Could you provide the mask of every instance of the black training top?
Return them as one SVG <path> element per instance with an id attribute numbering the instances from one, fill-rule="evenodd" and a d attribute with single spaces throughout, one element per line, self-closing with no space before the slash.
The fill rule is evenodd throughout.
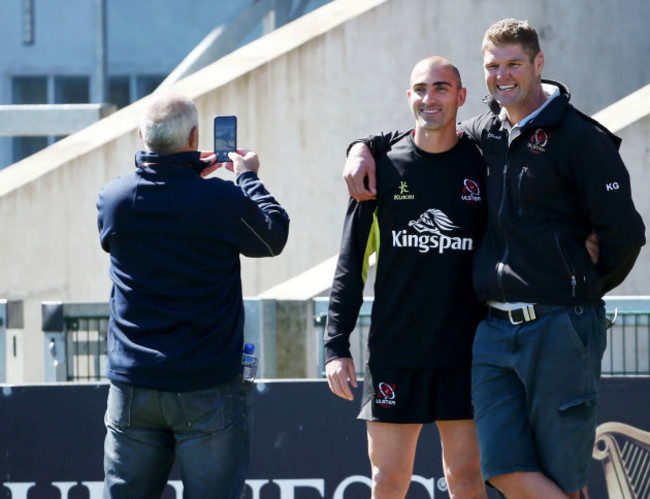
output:
<path id="1" fill-rule="evenodd" d="M 345 221 L 341 248 L 331 293 L 325 342 L 327 361 L 340 357 L 350 357 L 349 337 L 355 325 L 361 304 L 368 257 L 378 249 L 374 300 L 368 344 L 369 362 L 396 367 L 466 367 L 471 359 L 471 347 L 476 326 L 484 315 L 484 309 L 475 298 L 472 288 L 472 258 L 484 230 L 486 213 L 484 190 L 486 168 L 479 151 L 471 140 L 463 135 L 451 150 L 438 154 L 428 153 L 416 148 L 411 131 L 396 138 L 387 152 L 377 156 L 377 200 L 359 203 L 350 199 Z"/>

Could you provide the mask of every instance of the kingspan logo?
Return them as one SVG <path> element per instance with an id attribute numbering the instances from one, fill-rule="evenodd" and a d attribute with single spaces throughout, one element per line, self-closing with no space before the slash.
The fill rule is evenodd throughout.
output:
<path id="1" fill-rule="evenodd" d="M 415 233 L 405 229 L 401 230 L 393 230 L 392 235 L 393 247 L 406 248 L 418 248 L 419 252 L 426 253 L 432 250 L 437 250 L 440 255 L 447 250 L 464 251 L 473 251 L 473 238 L 453 237 L 444 233 L 459 228 L 449 219 L 445 213 L 440 210 L 432 208 L 423 213 L 417 220 L 412 220 L 407 224 Z"/>

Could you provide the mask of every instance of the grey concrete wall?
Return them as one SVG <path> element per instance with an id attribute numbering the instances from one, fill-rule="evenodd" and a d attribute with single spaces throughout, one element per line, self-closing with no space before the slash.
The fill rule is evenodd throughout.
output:
<path id="1" fill-rule="evenodd" d="M 597 5 L 588 0 L 548 0 L 540 2 L 459 0 L 338 0 L 243 48 L 177 84 L 177 88 L 195 99 L 201 114 L 200 147 L 210 149 L 212 116 L 235 113 L 239 118 L 239 146 L 256 150 L 261 158 L 260 178 L 286 207 L 292 219 L 290 241 L 280 258 L 243 261 L 244 294 L 252 296 L 293 277 L 337 253 L 347 195 L 341 177 L 345 149 L 350 139 L 376 131 L 410 126 L 412 120 L 405 95 L 410 69 L 417 60 L 432 53 L 445 54 L 459 65 L 470 95 L 460 118 L 482 111 L 481 97 L 485 92 L 479 48 L 483 32 L 490 23 L 507 16 L 526 18 L 540 29 L 547 62 L 545 76 L 560 78 L 574 90 L 576 104 L 590 114 L 650 81 L 650 66 L 640 63 L 650 50 L 647 30 L 649 5 L 646 0 L 619 0 Z M 45 300 L 107 300 L 109 291 L 108 259 L 98 246 L 94 204 L 99 188 L 110 179 L 132 170 L 134 151 L 140 147 L 135 128 L 143 103 L 139 102 L 0 173 L 0 266 L 0 297 L 25 299 L 24 382 L 41 380 L 40 301 Z M 626 141 L 625 148 L 648 150 L 647 131 Z M 647 294 L 641 278 L 638 285 L 619 288 L 627 293 Z M 647 173 L 631 166 L 633 176 L 642 182 Z"/>

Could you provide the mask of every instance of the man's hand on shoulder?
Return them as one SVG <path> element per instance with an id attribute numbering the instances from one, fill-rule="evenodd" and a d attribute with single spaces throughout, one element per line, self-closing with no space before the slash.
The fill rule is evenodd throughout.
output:
<path id="1" fill-rule="evenodd" d="M 347 185 L 349 195 L 359 202 L 375 199 L 377 194 L 376 189 L 375 161 L 370 150 L 366 144 L 362 142 L 356 142 L 350 149 L 345 164 L 343 172 L 343 177 Z"/>

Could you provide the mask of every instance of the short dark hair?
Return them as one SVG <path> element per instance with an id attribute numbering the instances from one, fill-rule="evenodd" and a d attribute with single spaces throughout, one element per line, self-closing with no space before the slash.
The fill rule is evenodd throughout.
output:
<path id="1" fill-rule="evenodd" d="M 532 61 L 541 50 L 537 32 L 526 20 L 519 20 L 512 18 L 508 18 L 497 22 L 490 26 L 485 34 L 482 45 L 482 52 L 484 55 L 486 50 L 493 46 L 508 44 L 519 44 Z"/>

